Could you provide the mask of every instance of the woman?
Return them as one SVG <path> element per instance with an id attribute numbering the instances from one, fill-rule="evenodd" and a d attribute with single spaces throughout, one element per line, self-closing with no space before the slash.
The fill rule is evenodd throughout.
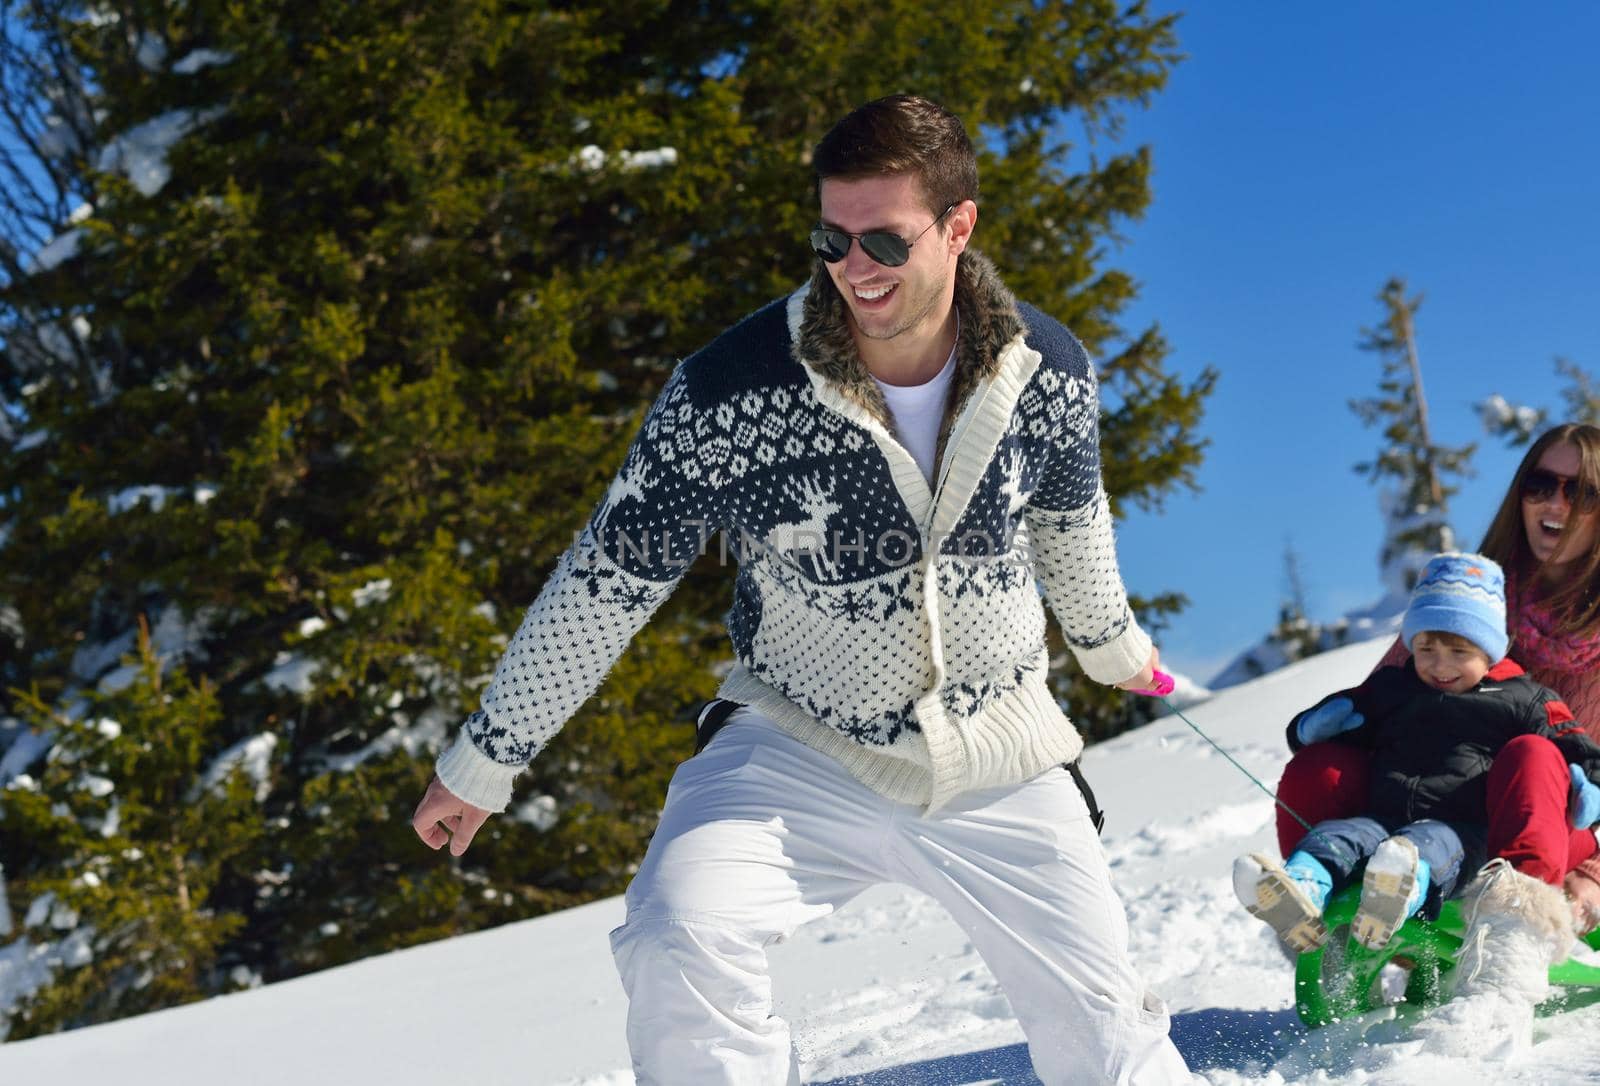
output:
<path id="1" fill-rule="evenodd" d="M 1591 737 L 1600 743 L 1600 427 L 1567 423 L 1541 434 L 1525 455 L 1479 549 L 1505 568 L 1510 655 L 1537 681 L 1558 691 Z M 1517 871 L 1564 888 L 1581 932 L 1600 926 L 1600 860 L 1594 831 L 1568 826 L 1569 776 L 1564 759 L 1549 740 L 1529 735 L 1513 742 L 1496 758 L 1487 782 L 1490 855 L 1504 857 Z M 1320 742 L 1304 748 L 1289 762 L 1279 786 L 1280 799 L 1311 823 L 1358 812 L 1367 792 L 1365 754 L 1356 747 Z M 1278 810 L 1279 844 L 1287 856 L 1306 830 L 1291 814 Z M 1378 666 L 1404 664 L 1409 654 L 1398 640 Z"/>

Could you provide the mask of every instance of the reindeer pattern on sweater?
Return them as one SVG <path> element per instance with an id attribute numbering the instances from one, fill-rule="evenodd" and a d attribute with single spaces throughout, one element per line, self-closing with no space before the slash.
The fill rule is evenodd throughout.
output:
<path id="1" fill-rule="evenodd" d="M 1114 683 L 1139 672 L 1151 647 L 1130 613 L 1116 561 L 1109 510 L 1100 477 L 1097 392 L 1093 367 L 1078 341 L 1053 319 L 1012 299 L 987 261 L 970 251 L 958 261 L 956 299 L 962 329 L 933 485 L 896 438 L 892 416 L 854 347 L 842 299 L 820 267 L 808 286 L 759 310 L 679 365 L 649 413 L 606 497 L 524 618 L 462 739 L 440 759 L 440 777 L 459 797 L 497 810 L 509 795 L 510 781 L 594 690 L 629 641 L 706 546 L 724 546 L 739 565 L 728 626 L 736 662 L 720 694 L 753 706 L 890 798 L 936 806 L 972 787 L 1016 782 L 1076 756 L 1083 743 L 1048 690 L 1041 583 L 1074 652 L 1091 677 Z"/>

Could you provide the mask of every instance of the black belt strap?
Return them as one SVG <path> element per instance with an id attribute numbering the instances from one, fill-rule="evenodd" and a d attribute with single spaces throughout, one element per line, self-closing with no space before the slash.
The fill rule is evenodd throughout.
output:
<path id="1" fill-rule="evenodd" d="M 1092 822 L 1098 834 L 1103 832 L 1105 817 L 1097 802 L 1093 792 L 1081 770 L 1078 761 L 1074 760 L 1064 766 L 1076 784 L 1085 802 Z"/>
<path id="2" fill-rule="evenodd" d="M 696 739 L 695 754 L 700 753 L 736 710 L 743 707 L 741 703 L 719 698 L 708 701 L 696 714 Z"/>
<path id="3" fill-rule="evenodd" d="M 708 701 L 696 715 L 696 754 L 700 753 L 717 733 L 724 727 L 734 712 L 743 707 L 741 703 L 719 698 Z M 1073 761 L 1064 765 L 1083 797 L 1097 834 L 1103 832 L 1105 817 L 1077 761 Z"/>

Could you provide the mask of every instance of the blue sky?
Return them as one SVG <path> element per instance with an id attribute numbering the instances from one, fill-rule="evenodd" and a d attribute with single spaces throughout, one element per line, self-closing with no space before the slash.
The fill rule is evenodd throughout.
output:
<path id="1" fill-rule="evenodd" d="M 1134 590 L 1179 589 L 1193 602 L 1159 639 L 1166 661 L 1203 681 L 1269 629 L 1287 592 L 1283 560 L 1286 542 L 1298 551 L 1311 617 L 1328 620 L 1380 597 L 1377 555 L 1381 532 L 1376 489 L 1352 469 L 1380 446 L 1346 404 L 1377 389 L 1379 358 L 1356 348 L 1361 329 L 1382 319 L 1376 295 L 1392 275 L 1426 297 L 1418 315 L 1418 342 L 1437 441 L 1453 444 L 1477 440 L 1476 473 L 1452 503 L 1452 520 L 1463 545 L 1476 546 L 1521 454 L 1484 435 L 1472 406 L 1491 393 L 1553 409 L 1559 404 L 1558 355 L 1600 374 L 1600 82 L 1592 49 L 1600 37 L 1600 5 L 1570 2 L 1538 5 L 1345 3 L 1333 5 L 1208 4 L 1183 15 L 1178 32 L 1186 59 L 1147 111 L 1130 116 L 1123 142 L 1151 144 L 1155 165 L 1153 207 L 1108 257 L 1142 283 L 1127 328 L 1158 322 L 1173 346 L 1169 365 L 1190 376 L 1209 363 L 1222 372 L 1203 427 L 1212 444 L 1199 476 L 1202 493 L 1173 498 L 1162 515 L 1131 514 L 1118 537 L 1125 577 Z"/>

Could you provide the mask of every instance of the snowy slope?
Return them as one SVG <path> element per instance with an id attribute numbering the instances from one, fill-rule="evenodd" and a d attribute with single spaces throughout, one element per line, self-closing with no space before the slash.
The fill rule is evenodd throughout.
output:
<path id="1" fill-rule="evenodd" d="M 623 1001 L 609 958 L 606 932 L 621 920 L 621 902 L 615 898 L 540 919 L 397 953 L 250 992 L 73 1033 L 0 1046 L 0 1082 L 82 1086 L 183 1086 L 317 1082 L 378 1086 L 440 1081 L 543 1086 L 619 1086 L 633 1082 L 622 1037 Z M 1534 1052 L 1509 1066 L 1478 1063 L 1446 1052 L 1420 1053 L 1393 1023 L 1379 1023 L 1363 1038 L 1353 1030 L 1305 1031 L 1293 1014 L 1291 972 L 1265 928 L 1238 908 L 1227 885 L 1230 860 L 1241 851 L 1272 845 L 1272 802 L 1219 753 L 1174 716 L 1090 749 L 1084 766 L 1109 816 L 1104 842 L 1132 921 L 1134 957 L 1174 1010 L 1174 1036 L 1191 1064 L 1216 1086 L 1248 1084 L 1600 1083 L 1600 1001 L 1539 1019 Z M 1035 1083 L 1006 1000 L 961 933 L 930 900 L 886 886 L 806 929 L 771 954 L 779 1009 L 793 1023 L 807 1083 L 842 1085 Z M 1312 658 L 1225 692 L 1186 714 L 1254 774 L 1271 784 L 1283 763 L 1282 725 L 1296 709 L 1363 676 L 1387 645 L 1382 639 Z"/>

